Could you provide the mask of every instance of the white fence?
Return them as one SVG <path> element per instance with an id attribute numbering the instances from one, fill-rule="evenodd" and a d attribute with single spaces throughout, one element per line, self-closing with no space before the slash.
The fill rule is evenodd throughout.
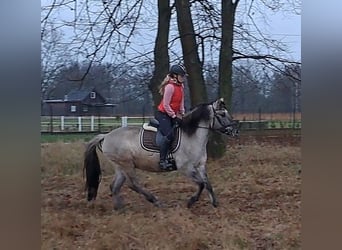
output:
<path id="1" fill-rule="evenodd" d="M 108 131 L 114 128 L 120 127 L 133 126 L 139 126 L 148 121 L 153 116 L 143 117 L 130 117 L 126 116 L 118 117 L 107 117 L 85 116 L 80 117 L 62 116 L 56 116 L 52 117 L 44 116 L 41 119 L 41 132 L 83 132 Z"/>
<path id="2" fill-rule="evenodd" d="M 85 116 L 80 117 L 60 116 L 49 117 L 47 116 L 41 116 L 41 132 L 107 132 L 115 128 L 121 127 L 132 126 L 141 126 L 144 122 L 148 122 L 153 116 L 137 117 L 131 117 L 127 116 L 117 117 L 107 117 Z M 276 122 L 271 120 L 260 120 L 258 121 L 241 121 L 241 129 L 253 130 L 254 129 L 260 130 L 261 129 L 268 129 L 291 128 L 301 129 L 301 122 L 297 120 L 296 124 L 291 121 Z"/>

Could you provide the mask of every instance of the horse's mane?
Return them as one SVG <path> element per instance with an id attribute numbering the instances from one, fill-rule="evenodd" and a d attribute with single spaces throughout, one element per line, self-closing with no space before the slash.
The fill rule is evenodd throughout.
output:
<path id="1" fill-rule="evenodd" d="M 198 127 L 200 121 L 209 121 L 210 119 L 210 112 L 208 108 L 209 104 L 205 103 L 206 104 L 199 104 L 196 106 L 192 108 L 190 112 L 186 113 L 183 119 L 181 127 L 184 132 L 189 135 L 190 135 L 194 134 Z"/>

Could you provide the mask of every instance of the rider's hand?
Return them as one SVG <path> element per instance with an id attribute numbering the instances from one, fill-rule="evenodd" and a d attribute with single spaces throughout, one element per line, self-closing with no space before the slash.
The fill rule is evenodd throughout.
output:
<path id="1" fill-rule="evenodd" d="M 176 116 L 177 117 L 173 118 L 173 124 L 177 124 L 175 125 L 180 126 L 182 123 L 182 119 Z"/>

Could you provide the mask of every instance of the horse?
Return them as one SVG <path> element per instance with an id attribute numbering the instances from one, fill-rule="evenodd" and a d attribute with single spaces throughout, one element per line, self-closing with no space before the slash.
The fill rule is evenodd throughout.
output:
<path id="1" fill-rule="evenodd" d="M 85 188 L 88 202 L 95 201 L 101 178 L 101 168 L 98 154 L 101 153 L 111 162 L 115 170 L 115 174 L 110 187 L 111 194 L 113 201 L 114 210 L 118 210 L 124 206 L 122 199 L 120 195 L 120 190 L 126 180 L 129 188 L 145 197 L 147 201 L 152 203 L 159 208 L 161 204 L 153 194 L 141 187 L 136 177 L 135 170 L 137 169 L 154 172 L 159 172 L 163 171 L 159 167 L 159 152 L 152 152 L 145 149 L 141 146 L 140 137 L 143 128 L 139 126 L 127 126 L 114 129 L 106 134 L 100 134 L 96 136 L 88 143 L 84 154 Z M 191 196 L 187 203 L 189 209 L 199 198 L 205 187 L 208 192 L 211 203 L 216 208 L 218 204 L 217 199 L 210 182 L 206 170 L 207 153 L 206 148 L 209 135 L 209 130 L 218 131 L 225 134 L 233 136 L 237 136 L 239 131 L 239 120 L 233 120 L 225 105 L 223 97 L 212 102 L 195 106 L 192 110 L 185 114 L 179 128 L 181 138 L 177 150 L 172 154 L 178 171 L 183 174 L 195 183 L 198 188 L 197 192 Z"/>

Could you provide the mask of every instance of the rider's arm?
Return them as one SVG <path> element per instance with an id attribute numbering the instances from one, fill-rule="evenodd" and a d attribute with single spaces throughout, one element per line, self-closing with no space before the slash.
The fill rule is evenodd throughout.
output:
<path id="1" fill-rule="evenodd" d="M 183 116 L 185 114 L 184 99 L 184 85 L 182 85 L 183 91 L 183 92 L 180 108 L 180 114 Z"/>
<path id="2" fill-rule="evenodd" d="M 174 92 L 174 86 L 172 84 L 168 84 L 165 86 L 163 98 L 163 102 L 164 108 L 168 115 L 173 118 L 177 116 L 176 115 L 174 111 L 172 109 L 170 105 L 171 99 Z"/>

